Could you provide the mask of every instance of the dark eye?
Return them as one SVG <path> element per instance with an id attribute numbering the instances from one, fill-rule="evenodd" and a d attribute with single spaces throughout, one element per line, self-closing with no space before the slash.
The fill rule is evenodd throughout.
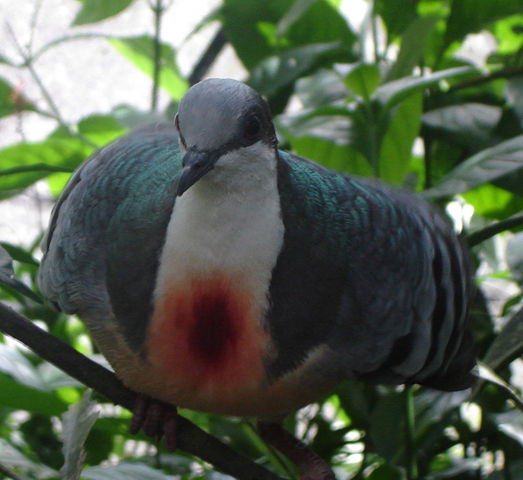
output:
<path id="1" fill-rule="evenodd" d="M 256 138 L 260 134 L 261 128 L 261 124 L 257 116 L 251 116 L 246 119 L 244 130 L 244 134 L 245 138 L 252 140 Z"/>

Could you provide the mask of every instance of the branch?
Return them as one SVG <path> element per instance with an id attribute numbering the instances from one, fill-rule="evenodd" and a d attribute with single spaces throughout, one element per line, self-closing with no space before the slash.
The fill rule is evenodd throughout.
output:
<path id="1" fill-rule="evenodd" d="M 161 26 L 162 16 L 165 10 L 162 0 L 156 0 L 154 4 L 150 1 L 150 6 L 153 12 L 154 16 L 154 59 L 153 82 L 151 97 L 151 112 L 156 112 L 158 103 L 158 95 L 161 72 Z"/>
<path id="2" fill-rule="evenodd" d="M 452 86 L 448 89 L 448 92 L 453 92 L 457 90 L 474 87 L 478 86 L 482 84 L 487 83 L 493 80 L 504 78 L 509 78 L 523 74 L 523 67 L 513 67 L 499 70 L 495 72 L 477 77 L 472 78 L 456 84 Z"/>
<path id="3" fill-rule="evenodd" d="M 199 82 L 212 65 L 227 42 L 227 38 L 222 27 L 217 32 L 207 48 L 193 69 L 188 79 L 190 85 L 193 85 Z"/>
<path id="4" fill-rule="evenodd" d="M 63 341 L 39 328 L 26 318 L 0 302 L 0 330 L 25 344 L 34 352 L 84 384 L 105 396 L 111 401 L 128 409 L 132 409 L 135 403 L 136 393 L 126 388 L 112 372 L 81 354 Z M 278 476 L 239 454 L 180 415 L 177 424 L 177 444 L 179 448 L 208 462 L 221 471 L 241 480 L 282 480 Z"/>
<path id="5" fill-rule="evenodd" d="M 466 236 L 466 241 L 469 247 L 475 246 L 501 232 L 523 226 L 523 212 L 514 215 L 508 218 L 475 231 Z"/>

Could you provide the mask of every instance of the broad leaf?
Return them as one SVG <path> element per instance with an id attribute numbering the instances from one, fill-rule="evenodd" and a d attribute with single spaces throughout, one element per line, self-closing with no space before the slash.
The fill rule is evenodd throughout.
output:
<path id="1" fill-rule="evenodd" d="M 123 135 L 127 132 L 127 129 L 120 124 L 113 116 L 107 115 L 93 115 L 83 119 L 78 124 L 78 131 L 87 138 L 100 146 L 103 146 Z"/>
<path id="2" fill-rule="evenodd" d="M 8 83 L 8 82 L 1 78 L 0 79 L 0 118 L 25 110 L 35 110 L 35 106 L 25 98 L 22 91 L 17 91 L 19 90 Z"/>
<path id="3" fill-rule="evenodd" d="M 63 446 L 64 460 L 64 464 L 61 470 L 62 478 L 66 478 L 70 480 L 78 480 L 82 472 L 85 456 L 84 445 L 90 431 L 99 415 L 96 409 L 97 403 L 91 400 L 91 391 L 86 391 L 81 401 L 70 407 L 68 411 L 63 415 L 63 437 L 64 441 Z"/>
<path id="4" fill-rule="evenodd" d="M 173 476 L 169 476 L 163 473 L 159 470 L 156 470 L 147 465 L 140 463 L 121 463 L 117 465 L 98 466 L 86 468 L 82 473 L 82 478 L 89 480 L 171 480 Z"/>
<path id="5" fill-rule="evenodd" d="M 421 77 L 413 76 L 400 79 L 385 83 L 377 89 L 373 97 L 385 106 L 387 110 L 391 108 L 413 93 L 419 91 L 436 84 L 441 81 L 464 76 L 472 74 L 477 69 L 469 67 L 457 67 L 449 69 L 435 72 Z"/>
<path id="6" fill-rule="evenodd" d="M 110 44 L 123 56 L 143 72 L 152 78 L 154 71 L 154 38 L 144 35 L 143 36 L 114 39 L 109 39 Z M 159 86 L 170 94 L 173 99 L 178 101 L 182 98 L 188 87 L 187 83 L 180 74 L 178 67 L 175 61 L 175 51 L 171 46 L 165 43 L 161 43 L 160 48 L 160 62 L 161 66 Z"/>
<path id="7" fill-rule="evenodd" d="M 33 457 L 34 455 L 27 456 L 19 450 L 15 449 L 6 439 L 0 438 L 0 465 L 16 471 L 20 470 L 27 475 L 33 475 L 27 478 L 45 479 L 46 478 L 58 478 L 58 473 L 51 468 L 35 461 Z M 20 475 L 14 478 L 22 478 Z"/>
<path id="8" fill-rule="evenodd" d="M 50 138 L 42 142 L 32 143 L 20 143 L 0 151 L 0 158 L 2 158 L 2 170 L 0 170 L 0 198 L 4 198 L 17 193 L 37 181 L 56 171 L 65 172 L 71 172 L 88 156 L 92 149 L 79 139 L 73 138 Z"/>
<path id="9" fill-rule="evenodd" d="M 8 252 L 0 245 L 0 288 L 4 285 L 29 298 L 38 303 L 42 303 L 41 299 L 28 287 L 23 283 L 15 278 L 12 262 L 12 259 Z"/>
<path id="10" fill-rule="evenodd" d="M 402 184 L 409 170 L 413 145 L 419 131 L 422 109 L 422 95 L 419 93 L 409 97 L 402 102 L 393 110 L 392 115 L 382 140 L 379 156 L 379 175 L 381 179 L 394 184 Z"/>
<path id="11" fill-rule="evenodd" d="M 502 142 L 491 148 L 486 149 L 469 158 L 458 166 L 445 177 L 434 187 L 423 193 L 427 198 L 436 198 L 448 195 L 452 195 L 469 190 L 477 186 L 523 168 L 523 159 L 521 152 L 523 149 L 523 134 L 507 141 Z"/>
<path id="12" fill-rule="evenodd" d="M 523 351 L 523 307 L 510 320 L 503 328 L 494 341 L 487 352 L 483 360 L 488 366 L 494 370 L 518 357 Z"/>
<path id="13" fill-rule="evenodd" d="M 105 19 L 116 15 L 127 8 L 134 0 L 80 0 L 82 4 L 82 7 L 75 17 L 73 21 L 72 25 L 75 26 L 98 22 Z"/>
<path id="14" fill-rule="evenodd" d="M 280 55 L 269 57 L 262 62 L 253 70 L 247 83 L 252 87 L 263 95 L 270 96 L 283 87 L 287 86 L 307 71 L 326 54 L 337 51 L 339 47 L 339 43 L 329 43 L 325 44 L 314 44 L 286 51 Z"/>
<path id="15" fill-rule="evenodd" d="M 350 67 L 344 78 L 344 83 L 351 92 L 361 97 L 367 101 L 379 85 L 380 81 L 380 71 L 378 65 L 372 64 L 358 63 Z"/>
<path id="16" fill-rule="evenodd" d="M 399 53 L 396 60 L 388 72 L 386 78 L 387 82 L 411 75 L 415 67 L 419 66 L 421 60 L 426 47 L 427 39 L 434 28 L 438 19 L 435 17 L 423 17 L 415 19 L 402 35 L 401 46 Z"/>
<path id="17" fill-rule="evenodd" d="M 440 131 L 446 139 L 450 138 L 459 145 L 463 145 L 476 150 L 487 146 L 492 137 L 493 132 L 501 117 L 502 113 L 501 107 L 476 103 L 460 103 L 462 104 L 448 106 L 428 111 L 423 116 L 423 124 L 427 127 Z"/>

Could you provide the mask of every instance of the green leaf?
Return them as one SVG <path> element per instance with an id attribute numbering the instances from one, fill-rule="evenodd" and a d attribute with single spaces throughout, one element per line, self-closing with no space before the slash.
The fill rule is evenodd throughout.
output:
<path id="1" fill-rule="evenodd" d="M 0 158 L 2 158 L 2 170 L 0 170 L 0 198 L 5 198 L 19 192 L 39 180 L 47 176 L 51 171 L 72 171 L 91 153 L 92 148 L 80 140 L 71 138 L 49 138 L 43 142 L 33 143 L 20 143 L 0 151 Z"/>
<path id="2" fill-rule="evenodd" d="M 411 154 L 414 142 L 418 134 L 421 121 L 422 105 L 422 96 L 420 92 L 407 98 L 402 102 L 393 110 L 392 115 L 382 140 L 379 156 L 379 174 L 380 178 L 386 181 L 397 185 L 402 184 L 409 170 L 411 159 Z"/>
<path id="3" fill-rule="evenodd" d="M 340 13 L 331 5 L 324 0 L 318 0 L 302 10 L 300 6 L 297 17 L 283 20 L 294 4 L 293 0 L 267 0 L 263 2 L 247 2 L 243 0 L 225 0 L 221 11 L 224 30 L 242 63 L 250 70 L 254 68 L 267 57 L 278 55 L 283 48 L 290 49 L 312 44 L 339 42 L 343 45 L 343 50 L 339 50 L 339 59 L 346 59 L 350 57 L 350 48 L 355 40 L 355 36 Z M 280 21 L 286 22 L 284 38 L 278 35 L 278 25 Z"/>
<path id="4" fill-rule="evenodd" d="M 388 72 L 386 78 L 387 82 L 411 75 L 415 67 L 419 66 L 421 60 L 426 48 L 428 37 L 435 27 L 438 20 L 436 17 L 422 17 L 414 20 L 405 31 L 402 36 L 401 45 L 397 58 Z"/>
<path id="5" fill-rule="evenodd" d="M 471 67 L 457 67 L 440 71 L 423 76 L 411 76 L 385 83 L 377 89 L 373 97 L 381 103 L 388 109 L 391 108 L 413 93 L 434 85 L 444 80 L 469 75 L 477 71 Z"/>
<path id="6" fill-rule="evenodd" d="M 0 246 L 5 250 L 12 259 L 18 262 L 27 264 L 35 266 L 39 266 L 39 262 L 34 258 L 30 252 L 18 246 L 5 242 L 0 242 Z"/>
<path id="7" fill-rule="evenodd" d="M 462 194 L 463 198 L 474 207 L 475 213 L 484 217 L 491 219 L 504 219 L 523 210 L 523 197 L 515 194 L 491 184 L 484 184 Z"/>
<path id="8" fill-rule="evenodd" d="M 72 480 L 78 480 L 82 472 L 85 456 L 84 445 L 91 429 L 98 418 L 97 403 L 91 400 L 91 391 L 86 391 L 83 396 L 82 400 L 78 403 L 70 407 L 67 412 L 63 414 L 63 441 L 64 464 L 61 470 L 61 477 Z"/>
<path id="9" fill-rule="evenodd" d="M 511 271 L 513 278 L 517 281 L 523 284 L 523 232 L 520 232 L 509 239 L 506 252 L 507 259 L 507 263 Z M 523 227 L 523 210 L 521 216 L 521 224 Z"/>
<path id="10" fill-rule="evenodd" d="M 280 89 L 290 84 L 297 78 L 308 70 L 326 54 L 336 51 L 339 47 L 339 43 L 326 43 L 309 45 L 286 51 L 279 55 L 267 58 L 254 68 L 247 82 L 253 88 L 264 95 L 270 96 Z"/>
<path id="11" fill-rule="evenodd" d="M 2 78 L 0 78 L 0 118 L 25 110 L 35 110 L 35 107 L 23 96 L 21 91 L 19 91 Z"/>
<path id="12" fill-rule="evenodd" d="M 108 39 L 109 43 L 125 58 L 143 72 L 152 78 L 154 73 L 154 48 L 155 41 L 153 37 L 144 35 L 142 36 L 132 37 L 116 39 L 117 38 Z M 175 60 L 175 51 L 171 46 L 165 43 L 160 43 L 160 59 L 161 65 L 159 85 L 175 100 L 179 101 L 182 98 L 188 87 L 187 83 L 181 75 Z"/>
<path id="13" fill-rule="evenodd" d="M 160 471 L 156 470 L 145 464 L 124 462 L 117 465 L 101 466 L 90 467 L 85 469 L 82 473 L 82 478 L 89 480 L 171 480 L 173 476 L 168 476 Z"/>
<path id="14" fill-rule="evenodd" d="M 292 5 L 288 12 L 281 18 L 277 25 L 277 35 L 281 37 L 286 33 L 290 26 L 294 24 L 311 6 L 314 3 L 319 0 L 296 0 Z"/>
<path id="15" fill-rule="evenodd" d="M 42 303 L 42 300 L 28 287 L 14 277 L 14 273 L 11 256 L 0 244 L 0 286 L 3 285 L 8 287 L 29 298 L 38 303 Z"/>
<path id="16" fill-rule="evenodd" d="M 392 37 L 398 36 L 407 29 L 408 25 L 415 20 L 417 14 L 416 9 L 416 2 L 401 2 L 401 8 L 398 8 L 398 3 L 388 0 L 374 0 L 374 10 L 377 15 L 381 16 L 387 28 L 387 33 Z"/>
<path id="17" fill-rule="evenodd" d="M 523 351 L 523 307 L 513 316 L 496 337 L 484 357 L 483 362 L 494 370 L 496 370 L 507 363 L 520 356 Z"/>
<path id="18" fill-rule="evenodd" d="M 380 72 L 378 64 L 373 64 L 357 63 L 359 64 L 354 64 L 344 78 L 344 83 L 350 91 L 366 100 L 368 100 L 379 85 L 380 81 Z"/>
<path id="19" fill-rule="evenodd" d="M 31 475 L 31 478 L 43 479 L 50 478 L 58 478 L 58 472 L 45 465 L 38 463 L 21 452 L 8 443 L 7 439 L 0 438 L 0 465 L 4 466 L 13 470 L 20 471 L 27 475 Z M 22 478 L 20 475 L 15 478 Z"/>
<path id="20" fill-rule="evenodd" d="M 493 147 L 483 150 L 469 158 L 459 165 L 446 176 L 434 187 L 424 192 L 424 195 L 428 198 L 437 198 L 448 195 L 454 195 L 471 189 L 477 186 L 491 181 L 504 175 L 515 172 L 523 167 L 523 161 L 521 155 L 523 148 L 523 134 L 516 137 L 500 143 Z"/>
<path id="21" fill-rule="evenodd" d="M 483 0 L 453 0 L 445 34 L 445 45 L 449 45 L 453 42 L 461 39 L 469 33 L 474 33 L 479 31 L 486 26 L 495 22 L 496 20 L 512 14 L 521 13 L 522 4 L 520 0 L 505 0 L 501 1 Z"/>
<path id="22" fill-rule="evenodd" d="M 461 104 L 448 106 L 428 111 L 423 116 L 423 122 L 424 126 L 441 133 L 444 139 L 451 139 L 456 143 L 477 150 L 485 147 L 489 144 L 496 126 L 501 118 L 502 112 L 501 107 L 476 103 L 459 103 Z"/>
<path id="23" fill-rule="evenodd" d="M 76 26 L 81 25 L 98 22 L 105 19 L 116 15 L 127 8 L 131 4 L 133 0 L 81 0 L 82 6 L 72 23 L 72 26 Z"/>
<path id="24" fill-rule="evenodd" d="M 51 416 L 52 415 L 59 415 L 67 409 L 67 404 L 62 400 L 53 392 L 48 392 L 35 389 L 20 383 L 8 374 L 0 373 L 0 406 L 16 410 L 23 410 L 34 413 Z M 5 358 L 3 355 L 0 360 L 3 362 Z"/>
<path id="25" fill-rule="evenodd" d="M 107 115 L 93 115 L 83 119 L 78 124 L 78 131 L 84 136 L 98 145 L 102 146 L 107 144 L 128 132 L 127 129 L 120 124 L 113 116 Z"/>

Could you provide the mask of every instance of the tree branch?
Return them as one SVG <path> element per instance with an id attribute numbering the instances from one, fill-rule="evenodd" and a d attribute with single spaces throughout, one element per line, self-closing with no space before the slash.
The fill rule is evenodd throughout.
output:
<path id="1" fill-rule="evenodd" d="M 81 354 L 63 341 L 39 328 L 26 318 L 0 302 L 0 330 L 27 345 L 32 351 L 89 387 L 100 393 L 116 404 L 132 410 L 136 397 L 136 393 L 126 388 L 112 372 Z M 179 448 L 208 462 L 221 471 L 241 480 L 282 480 L 278 476 L 239 454 L 183 417 L 179 416 L 177 426 L 177 444 Z"/>

